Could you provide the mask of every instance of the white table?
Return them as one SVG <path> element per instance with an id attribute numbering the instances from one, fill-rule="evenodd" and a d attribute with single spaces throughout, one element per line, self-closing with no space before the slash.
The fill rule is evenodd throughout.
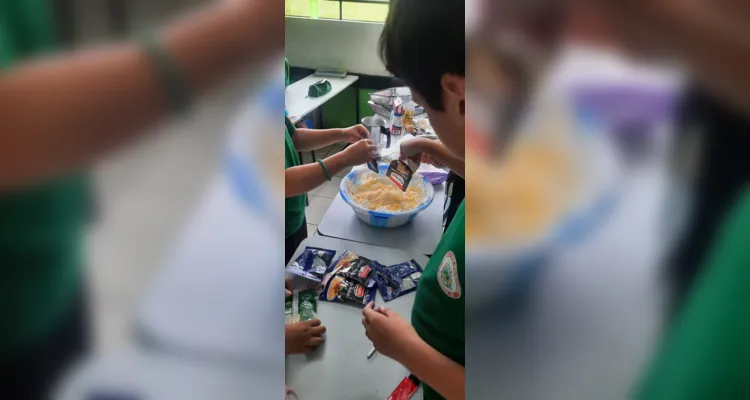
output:
<path id="1" fill-rule="evenodd" d="M 287 356 L 286 371 L 287 382 L 299 395 L 303 399 L 340 399 L 373 400 L 386 398 L 405 376 L 410 373 L 398 363 L 380 354 L 375 354 L 369 361 L 366 356 L 373 345 L 365 335 L 361 322 L 362 316 L 360 308 L 348 305 L 318 301 L 318 317 L 327 328 L 326 343 L 309 356 L 299 355 Z M 428 261 L 424 255 L 413 254 L 398 250 L 335 239 L 316 236 L 307 239 L 301 244 L 294 256 L 295 259 L 303 250 L 306 245 L 336 250 L 338 256 L 346 249 L 388 265 L 414 259 L 424 267 Z M 406 318 L 410 318 L 414 297 L 413 293 L 385 303 L 378 293 L 376 303 L 387 306 Z M 421 388 L 412 399 L 422 399 Z"/>
<path id="2" fill-rule="evenodd" d="M 93 399 L 96 394 L 101 398 L 144 399 L 170 399 L 193 400 L 218 399 L 224 400 L 271 399 L 280 399 L 284 384 L 283 365 L 280 361 L 276 366 L 261 364 L 243 367 L 205 363 L 197 363 L 176 357 L 148 354 L 137 351 L 124 351 L 116 354 L 107 355 L 84 361 L 65 376 L 59 385 L 54 398 L 58 400 L 70 400 Z"/>
<path id="3" fill-rule="evenodd" d="M 295 123 L 328 101 L 348 87 L 355 83 L 359 78 L 356 76 L 348 75 L 342 78 L 326 77 L 315 76 L 314 74 L 306 77 L 290 85 L 286 90 L 286 109 L 288 112 L 290 120 Z M 307 97 L 309 86 L 323 79 L 327 79 L 331 84 L 331 90 L 328 94 L 318 97 Z"/>
<path id="4" fill-rule="evenodd" d="M 354 241 L 372 245 L 408 250 L 419 254 L 432 255 L 442 236 L 442 226 L 445 196 L 445 184 L 434 185 L 435 196 L 431 205 L 416 216 L 413 221 L 401 227 L 395 228 L 377 228 L 367 224 L 359 219 L 349 205 L 345 203 L 340 194 L 338 194 L 326 212 L 317 228 L 320 235 Z"/>
<path id="5" fill-rule="evenodd" d="M 651 169 L 635 172 L 627 184 L 620 206 L 601 228 L 585 241 L 556 255 L 551 259 L 515 315 L 503 315 L 494 307 L 482 307 L 478 313 L 467 307 L 466 330 L 467 343 L 466 364 L 472 367 L 467 377 L 467 398 L 494 398 L 501 394 L 504 398 L 524 400 L 548 399 L 565 400 L 588 399 L 625 399 L 639 377 L 659 338 L 664 318 L 663 297 L 665 293 L 660 262 L 664 252 L 665 228 L 660 211 L 664 207 L 667 183 L 664 174 Z M 475 273 L 470 264 L 466 272 L 467 288 L 480 286 L 496 279 L 490 272 Z"/>

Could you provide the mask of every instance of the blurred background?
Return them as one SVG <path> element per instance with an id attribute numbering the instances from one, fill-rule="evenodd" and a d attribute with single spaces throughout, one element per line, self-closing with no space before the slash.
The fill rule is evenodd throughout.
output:
<path id="1" fill-rule="evenodd" d="M 709 349 L 731 335 L 730 316 L 687 347 L 677 342 L 699 331 L 722 312 L 705 308 L 706 301 L 719 301 L 720 283 L 712 278 L 712 289 L 702 286 L 711 272 L 705 261 L 721 225 L 731 214 L 747 182 L 747 167 L 729 143 L 745 147 L 747 120 L 741 104 L 717 75 L 743 82 L 742 74 L 726 74 L 730 62 L 709 56 L 708 48 L 719 43 L 716 37 L 701 43 L 682 34 L 697 35 L 698 26 L 720 26 L 741 20 L 732 16 L 737 4 L 715 9 L 707 3 L 670 3 L 674 8 L 638 4 L 632 9 L 614 7 L 614 2 L 514 2 L 467 0 L 467 288 L 467 397 L 527 399 L 640 399 L 643 381 L 661 373 L 646 391 L 646 398 L 676 398 L 728 388 L 726 381 L 708 379 L 692 386 L 680 371 L 692 371 L 687 365 L 723 365 L 703 362 L 695 348 Z M 725 41 L 739 43 L 740 30 L 726 30 Z M 722 261 L 742 266 L 743 260 L 734 252 Z M 681 34 L 667 33 L 666 22 L 682 28 Z M 697 290 L 705 296 L 688 303 Z M 662 353 L 657 349 L 673 345 L 672 352 Z"/>
<path id="2" fill-rule="evenodd" d="M 199 203 L 211 179 L 220 168 L 221 149 L 229 122 L 241 104 L 260 84 L 251 72 L 245 72 L 209 98 L 201 100 L 194 114 L 183 120 L 174 120 L 164 124 L 153 134 L 96 165 L 93 170 L 96 219 L 88 235 L 88 270 L 94 297 L 93 306 L 97 350 L 104 353 L 132 345 L 132 330 L 129 326 L 137 301 L 153 278 L 175 237 Z M 129 37 L 135 34 L 162 24 L 206 1 L 190 0 L 143 1 L 139 0 L 58 0 L 58 19 L 70 47 L 87 47 Z"/>

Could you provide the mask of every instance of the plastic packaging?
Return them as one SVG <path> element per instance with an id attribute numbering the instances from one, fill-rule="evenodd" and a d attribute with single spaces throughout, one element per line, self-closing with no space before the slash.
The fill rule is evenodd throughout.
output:
<path id="1" fill-rule="evenodd" d="M 315 319 L 317 318 L 317 291 L 314 289 L 308 289 L 294 293 L 286 298 L 285 309 L 285 323 L 291 323 L 302 322 Z"/>
<path id="2" fill-rule="evenodd" d="M 285 323 L 290 323 L 294 322 L 293 317 L 293 296 L 287 296 L 285 300 Z"/>
<path id="3" fill-rule="evenodd" d="M 414 260 L 407 262 L 385 267 L 379 266 L 376 270 L 375 278 L 377 283 L 376 286 L 382 297 L 387 302 L 416 290 L 423 271 L 422 267 Z"/>
<path id="4" fill-rule="evenodd" d="M 406 191 L 421 163 L 421 156 L 417 155 L 418 156 L 411 157 L 405 160 L 395 160 L 390 163 L 388 171 L 386 172 L 386 176 L 398 187 L 403 191 Z"/>
<path id="5" fill-rule="evenodd" d="M 303 253 L 288 267 L 308 272 L 321 277 L 325 274 L 329 266 L 335 255 L 335 250 L 326 249 L 314 247 L 306 247 Z"/>
<path id="6" fill-rule="evenodd" d="M 327 274 L 324 276 L 323 281 L 319 288 L 319 299 L 324 301 L 353 303 L 358 305 L 363 306 L 375 299 L 376 290 L 375 288 L 376 282 L 373 278 L 375 269 L 382 268 L 382 265 L 374 261 L 358 255 L 350 251 L 345 251 L 329 269 Z"/>
<path id="7" fill-rule="evenodd" d="M 295 293 L 295 295 L 297 306 L 297 322 L 302 322 L 315 319 L 317 318 L 317 294 L 316 290 L 312 289 Z"/>

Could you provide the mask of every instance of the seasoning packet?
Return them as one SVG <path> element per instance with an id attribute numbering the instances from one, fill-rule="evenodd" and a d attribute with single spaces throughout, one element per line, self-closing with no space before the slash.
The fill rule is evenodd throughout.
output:
<path id="1" fill-rule="evenodd" d="M 302 254 L 288 267 L 312 273 L 321 277 L 324 275 L 335 255 L 336 251 L 332 250 L 314 247 L 306 247 Z"/>
<path id="2" fill-rule="evenodd" d="M 421 266 L 414 260 L 407 262 L 385 267 L 378 266 L 375 277 L 377 288 L 384 300 L 387 302 L 416 290 L 423 271 Z"/>
<path id="3" fill-rule="evenodd" d="M 285 323 L 290 323 L 294 322 L 293 313 L 293 296 L 287 296 L 285 300 Z"/>
<path id="4" fill-rule="evenodd" d="M 317 291 L 314 289 L 310 289 L 294 293 L 295 301 L 296 299 L 297 309 L 296 322 L 303 322 L 317 318 Z"/>
<path id="5" fill-rule="evenodd" d="M 403 191 L 406 191 L 421 163 L 421 155 L 417 155 L 404 160 L 395 160 L 391 162 L 387 171 L 386 175 L 397 187 Z"/>
<path id="6" fill-rule="evenodd" d="M 364 306 L 375 299 L 376 292 L 374 283 L 370 283 L 369 287 L 350 280 L 340 275 L 332 275 L 321 288 L 319 296 L 320 300 L 324 301 L 355 304 L 363 307 Z"/>

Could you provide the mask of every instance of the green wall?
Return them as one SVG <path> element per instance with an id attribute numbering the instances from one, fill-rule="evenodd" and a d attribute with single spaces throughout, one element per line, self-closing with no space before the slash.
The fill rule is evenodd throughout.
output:
<path id="1" fill-rule="evenodd" d="M 375 114 L 368 104 L 370 93 L 378 91 L 374 89 L 358 88 L 351 87 L 346 89 L 324 104 L 322 108 L 323 120 L 323 127 L 328 128 L 347 127 L 357 123 L 364 117 Z M 359 118 L 357 117 L 356 108 L 356 95 L 359 95 Z"/>

